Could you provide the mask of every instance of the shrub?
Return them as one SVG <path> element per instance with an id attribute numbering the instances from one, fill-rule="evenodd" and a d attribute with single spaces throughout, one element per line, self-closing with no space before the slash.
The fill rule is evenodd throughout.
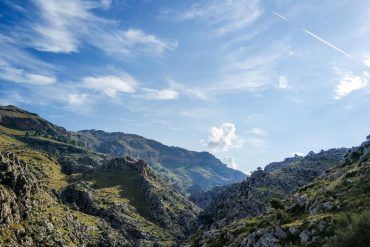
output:
<path id="1" fill-rule="evenodd" d="M 282 201 L 276 198 L 272 198 L 270 202 L 271 207 L 275 209 L 284 209 L 284 206 L 283 203 L 281 202 Z"/>
<path id="2" fill-rule="evenodd" d="M 339 229 L 337 230 L 335 239 L 331 243 L 332 246 L 351 247 L 355 246 L 358 247 L 365 247 L 369 246 L 370 240 L 370 211 L 366 211 L 362 213 L 355 215 L 347 215 L 339 219 L 338 223 Z"/>

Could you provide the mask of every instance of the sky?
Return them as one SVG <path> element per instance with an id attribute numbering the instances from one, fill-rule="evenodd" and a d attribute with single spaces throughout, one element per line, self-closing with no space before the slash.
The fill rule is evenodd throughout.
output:
<path id="1" fill-rule="evenodd" d="M 36 113 L 50 121 L 71 130 L 94 129 L 138 134 L 171 146 L 177 146 L 197 151 L 208 151 L 232 167 L 247 173 L 270 162 L 282 160 L 295 154 L 304 155 L 311 151 L 317 152 L 335 147 L 350 147 L 360 144 L 370 132 L 370 0 L 312 0 L 308 1 L 280 0 L 216 0 L 188 1 L 158 0 L 36 0 L 24 1 L 0 0 L 0 104 L 17 106 Z"/>

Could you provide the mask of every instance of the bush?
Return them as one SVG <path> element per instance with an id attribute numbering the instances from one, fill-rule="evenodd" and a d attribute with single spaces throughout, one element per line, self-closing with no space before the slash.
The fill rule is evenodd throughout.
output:
<path id="1" fill-rule="evenodd" d="M 282 202 L 280 202 L 282 201 L 276 198 L 272 198 L 274 199 L 271 199 L 270 204 L 272 208 L 277 209 L 284 209 L 284 206 Z"/>
<path id="2" fill-rule="evenodd" d="M 368 247 L 370 242 L 370 211 L 366 211 L 362 213 L 357 215 L 347 215 L 341 218 L 338 222 L 339 229 L 337 230 L 335 239 L 332 242 L 332 246 L 351 247 L 355 246 L 358 247 Z"/>

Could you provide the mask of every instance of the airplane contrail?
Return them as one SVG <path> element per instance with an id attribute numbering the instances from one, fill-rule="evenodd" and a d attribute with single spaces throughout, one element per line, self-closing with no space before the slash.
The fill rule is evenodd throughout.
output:
<path id="1" fill-rule="evenodd" d="M 285 17 L 274 11 L 272 11 L 272 13 L 284 20 L 287 21 L 289 21 L 288 18 Z"/>
<path id="2" fill-rule="evenodd" d="M 321 38 L 320 37 L 305 29 L 302 29 L 303 31 L 320 41 L 332 48 L 345 55 L 348 57 L 351 57 L 351 55 L 350 55 L 344 51 L 330 43 Z"/>

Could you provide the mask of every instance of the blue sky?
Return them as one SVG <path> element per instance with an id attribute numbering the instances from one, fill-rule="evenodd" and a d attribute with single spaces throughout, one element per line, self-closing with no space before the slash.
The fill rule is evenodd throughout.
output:
<path id="1" fill-rule="evenodd" d="M 0 105 L 13 104 L 39 114 L 49 120 L 70 130 L 97 129 L 139 134 L 167 144 L 200 151 L 208 150 L 231 166 L 247 172 L 273 161 L 278 161 L 295 153 L 302 154 L 327 148 L 358 145 L 370 132 L 370 83 L 370 1 L 314 1 L 277 0 L 273 1 L 245 0 L 164 1 L 83 0 L 44 0 L 22 1 L 0 0 Z"/>

